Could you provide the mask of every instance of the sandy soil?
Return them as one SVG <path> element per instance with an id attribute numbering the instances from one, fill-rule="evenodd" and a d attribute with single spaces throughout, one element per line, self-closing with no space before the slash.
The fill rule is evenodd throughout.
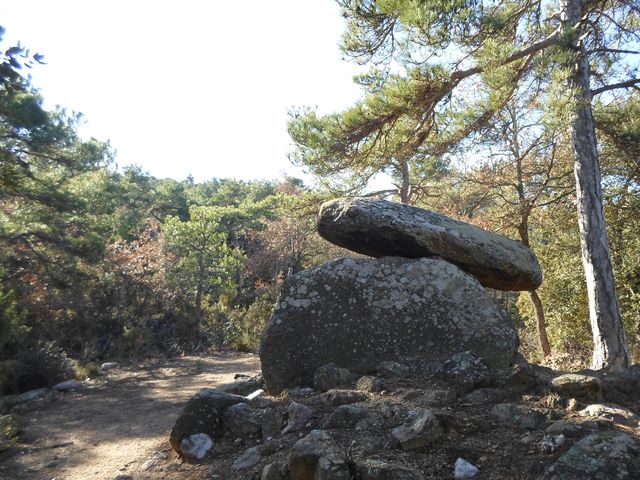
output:
<path id="1" fill-rule="evenodd" d="M 203 466 L 182 464 L 168 445 L 168 434 L 184 403 L 201 388 L 232 382 L 236 373 L 255 374 L 260 370 L 258 356 L 247 354 L 215 354 L 205 357 L 182 357 L 111 370 L 99 384 L 71 393 L 53 393 L 49 398 L 33 402 L 17 413 L 21 432 L 18 444 L 0 455 L 0 480 L 28 479 L 45 480 L 122 479 L 188 479 L 211 478 L 211 470 Z"/>

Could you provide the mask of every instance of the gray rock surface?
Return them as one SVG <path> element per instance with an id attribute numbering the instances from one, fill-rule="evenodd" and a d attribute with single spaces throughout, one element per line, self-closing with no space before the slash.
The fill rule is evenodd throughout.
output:
<path id="1" fill-rule="evenodd" d="M 237 438 L 247 439 L 256 437 L 260 434 L 262 422 L 262 411 L 254 408 L 245 403 L 238 403 L 228 407 L 225 411 L 222 418 L 222 422 L 224 429 L 228 431 L 232 437 Z"/>
<path id="2" fill-rule="evenodd" d="M 261 459 L 261 446 L 257 446 L 246 449 L 233 463 L 231 468 L 235 471 L 239 471 L 244 470 L 260 463 Z"/>
<path id="3" fill-rule="evenodd" d="M 453 354 L 437 371 L 436 375 L 455 388 L 460 393 L 468 392 L 478 387 L 486 385 L 490 383 L 492 376 L 489 366 L 484 360 L 473 353 L 469 351 Z"/>
<path id="4" fill-rule="evenodd" d="M 577 413 L 583 417 L 588 417 L 607 420 L 634 428 L 640 428 L 640 417 L 630 410 L 616 404 L 610 403 L 599 403 L 589 405 Z"/>
<path id="5" fill-rule="evenodd" d="M 409 367 L 400 363 L 391 361 L 387 361 L 385 362 L 381 362 L 377 367 L 377 372 L 380 377 L 387 378 L 404 378 L 408 375 L 410 370 Z"/>
<path id="6" fill-rule="evenodd" d="M 413 258 L 439 256 L 457 265 L 477 278 L 484 286 L 501 290 L 533 290 L 542 284 L 542 273 L 534 253 L 521 243 L 500 235 L 492 233 L 470 224 L 454 220 L 443 215 L 415 207 L 377 199 L 354 198 L 328 201 L 321 206 L 318 222 L 318 233 L 332 243 L 357 252 L 375 257 L 398 256 Z"/>
<path id="7" fill-rule="evenodd" d="M 519 341 L 512 322 L 475 279 L 452 264 L 440 259 L 407 259 L 389 257 L 381 259 L 338 259 L 294 275 L 287 280 L 277 307 L 264 332 L 260 348 L 260 355 L 267 392 L 274 395 L 289 387 L 312 384 L 314 372 L 321 366 L 333 362 L 355 372 L 370 373 L 383 361 L 393 361 L 413 366 L 432 361 L 443 361 L 458 352 L 470 350 L 480 356 L 492 367 L 507 367 L 513 362 Z"/>
<path id="8" fill-rule="evenodd" d="M 366 375 L 368 376 L 363 376 L 358 379 L 356 385 L 356 389 L 361 391 L 373 393 L 379 392 L 385 390 L 384 381 L 376 376 Z"/>
<path id="9" fill-rule="evenodd" d="M 180 442 L 180 452 L 183 458 L 190 461 L 195 461 L 202 460 L 214 447 L 214 442 L 206 433 L 197 433 L 195 434 L 183 437 Z"/>
<path id="10" fill-rule="evenodd" d="M 378 460 L 373 460 L 369 459 L 364 461 L 358 465 L 358 471 L 362 480 L 423 480 L 424 476 L 420 471 L 414 468 L 399 465 L 385 462 Z"/>
<path id="11" fill-rule="evenodd" d="M 602 396 L 603 392 L 602 383 L 598 378 L 592 376 L 577 374 L 564 374 L 552 379 L 551 384 L 554 390 L 563 395 L 582 399 L 595 401 L 602 400 Z"/>
<path id="12" fill-rule="evenodd" d="M 421 450 L 429 444 L 432 443 L 442 436 L 443 432 L 442 426 L 433 412 L 429 410 L 425 410 L 418 413 L 414 419 L 407 425 L 400 426 L 392 429 L 391 434 L 392 438 L 399 443 L 403 450 Z"/>
<path id="13" fill-rule="evenodd" d="M 328 417 L 323 425 L 323 429 L 346 428 L 355 426 L 357 422 L 367 416 L 367 410 L 362 407 L 354 405 L 341 405 L 334 410 Z"/>
<path id="14" fill-rule="evenodd" d="M 289 479 L 294 480 L 349 480 L 351 477 L 346 460 L 346 454 L 327 432 L 320 430 L 313 430 L 305 437 L 296 442 L 292 448 L 289 458 Z"/>
<path id="15" fill-rule="evenodd" d="M 288 480 L 288 475 L 287 473 L 288 467 L 286 464 L 282 464 L 276 462 L 266 465 L 263 469 L 261 475 L 260 480 Z"/>
<path id="16" fill-rule="evenodd" d="M 499 423 L 505 426 L 524 429 L 539 429 L 544 427 L 546 423 L 546 417 L 541 413 L 530 408 L 518 405 L 508 404 L 496 404 L 490 410 L 490 415 Z"/>
<path id="17" fill-rule="evenodd" d="M 296 402 L 292 402 L 288 409 L 288 419 L 286 427 L 282 430 L 282 434 L 298 431 L 304 428 L 307 423 L 312 419 L 313 413 L 311 408 L 303 404 Z"/>
<path id="18" fill-rule="evenodd" d="M 544 480 L 630 480 L 640 478 L 640 441 L 624 433 L 616 432 L 595 433 L 581 440 L 559 458 L 545 473 Z"/>
<path id="19" fill-rule="evenodd" d="M 336 390 L 331 390 L 322 394 L 322 399 L 325 404 L 333 406 L 337 406 L 356 403 L 364 401 L 368 398 L 367 395 L 359 391 L 351 390 L 346 390 L 334 389 Z"/>
<path id="20" fill-rule="evenodd" d="M 180 454 L 182 454 L 181 443 L 184 438 L 197 434 L 205 434 L 211 438 L 214 438 L 221 433 L 221 418 L 225 410 L 232 405 L 239 403 L 247 402 L 245 398 L 241 396 L 229 394 L 210 388 L 203 388 L 187 402 L 175 422 L 170 434 L 169 440 L 173 449 Z"/>
<path id="21" fill-rule="evenodd" d="M 351 381 L 353 376 L 349 370 L 344 368 L 339 367 L 333 363 L 329 363 L 318 368 L 314 374 L 314 384 L 317 389 L 322 392 L 342 386 L 347 386 Z"/>
<path id="22" fill-rule="evenodd" d="M 72 391 L 77 390 L 83 387 L 83 383 L 77 380 L 68 380 L 59 383 L 53 386 L 52 389 L 59 392 L 68 392 Z"/>
<path id="23" fill-rule="evenodd" d="M 261 432 L 264 439 L 275 436 L 280 433 L 283 428 L 284 419 L 284 415 L 274 406 L 265 408 L 264 412 L 262 416 Z"/>
<path id="24" fill-rule="evenodd" d="M 465 460 L 461 458 L 458 458 L 455 463 L 454 468 L 454 479 L 458 480 L 469 479 L 475 478 L 479 472 L 479 470 L 476 466 Z"/>

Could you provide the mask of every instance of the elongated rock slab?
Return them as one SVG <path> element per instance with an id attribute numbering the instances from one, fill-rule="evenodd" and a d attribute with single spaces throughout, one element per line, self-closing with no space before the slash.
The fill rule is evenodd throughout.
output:
<path id="1" fill-rule="evenodd" d="M 318 233 L 330 242 L 353 251 L 374 257 L 395 256 L 414 258 L 439 256 L 458 266 L 478 279 L 483 286 L 500 290 L 533 290 L 542 284 L 542 274 L 535 254 L 521 243 L 501 235 L 492 233 L 470 224 L 455 220 L 440 214 L 415 207 L 383 200 L 357 198 L 332 200 L 322 204 L 317 227 Z"/>
<path id="2" fill-rule="evenodd" d="M 382 361 L 395 361 L 416 368 L 433 361 L 443 361 L 458 352 L 469 350 L 482 357 L 492 367 L 502 368 L 512 364 L 518 343 L 517 334 L 508 316 L 490 297 L 477 280 L 454 265 L 441 259 L 385 257 L 381 259 L 364 259 L 342 258 L 296 274 L 287 280 L 278 304 L 263 334 L 260 350 L 262 369 L 268 393 L 276 394 L 288 387 L 312 385 L 315 371 L 320 367 L 332 362 L 353 372 L 362 373 L 374 372 Z"/>

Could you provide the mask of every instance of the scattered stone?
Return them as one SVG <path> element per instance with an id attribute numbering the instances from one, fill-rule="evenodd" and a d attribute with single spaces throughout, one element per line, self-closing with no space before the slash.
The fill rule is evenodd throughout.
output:
<path id="1" fill-rule="evenodd" d="M 545 433 L 552 435 L 557 435 L 562 434 L 570 438 L 576 438 L 581 437 L 586 433 L 596 431 L 598 430 L 598 426 L 595 422 L 585 421 L 577 423 L 564 420 L 558 420 L 545 429 Z"/>
<path id="2" fill-rule="evenodd" d="M 229 383 L 218 387 L 218 390 L 233 394 L 245 396 L 262 388 L 263 384 L 262 375 L 257 375 L 252 377 L 246 376 L 238 376 L 233 383 Z"/>
<path id="3" fill-rule="evenodd" d="M 322 394 L 322 398 L 325 403 L 332 406 L 337 406 L 347 404 L 351 404 L 365 401 L 368 398 L 367 395 L 361 392 L 353 390 L 331 390 Z"/>
<path id="4" fill-rule="evenodd" d="M 513 363 L 518 343 L 517 333 L 507 313 L 497 305 L 478 281 L 450 263 L 436 258 L 407 259 L 394 257 L 378 259 L 340 258 L 289 277 L 285 283 L 280 300 L 262 336 L 260 355 L 267 393 L 277 394 L 287 387 L 311 384 L 316 368 L 332 362 L 354 371 L 372 371 L 383 361 L 398 361 L 412 368 L 429 361 L 443 361 L 459 351 L 472 350 L 494 368 L 503 368 Z M 336 342 L 336 338 L 350 339 L 348 342 Z"/>
<path id="5" fill-rule="evenodd" d="M 469 393 L 462 398 L 462 403 L 481 404 L 496 403 L 504 400 L 510 393 L 504 389 L 492 388 L 480 388 Z"/>
<path id="6" fill-rule="evenodd" d="M 223 427 L 234 437 L 245 439 L 256 437 L 260 434 L 262 419 L 262 411 L 256 409 L 245 403 L 238 403 L 228 407 L 224 413 L 222 419 Z"/>
<path id="7" fill-rule="evenodd" d="M 102 364 L 100 368 L 105 371 L 114 369 L 118 367 L 119 366 L 118 362 L 106 362 Z"/>
<path id="8" fill-rule="evenodd" d="M 284 417 L 282 413 L 275 407 L 267 407 L 264 411 L 262 418 L 261 430 L 263 439 L 269 438 L 279 434 L 283 430 Z"/>
<path id="9" fill-rule="evenodd" d="M 410 368 L 404 365 L 397 362 L 387 361 L 385 362 L 381 362 L 377 367 L 377 371 L 378 375 L 384 378 L 405 378 L 409 374 Z"/>
<path id="10" fill-rule="evenodd" d="M 598 378 L 591 376 L 576 374 L 565 374 L 554 378 L 551 382 L 552 388 L 561 395 L 594 401 L 602 400 L 602 382 Z"/>
<path id="11" fill-rule="evenodd" d="M 640 417 L 633 412 L 619 405 L 611 403 L 607 403 L 605 404 L 593 404 L 578 412 L 579 415 L 583 417 L 590 417 L 607 420 L 634 428 L 640 428 Z"/>
<path id="12" fill-rule="evenodd" d="M 457 265 L 477 278 L 483 286 L 501 290 L 535 290 L 542 282 L 542 273 L 535 254 L 521 243 L 464 222 L 458 221 L 437 213 L 411 206 L 377 199 L 352 198 L 348 199 L 343 198 L 326 202 L 321 206 L 317 229 L 319 234 L 336 245 L 373 257 L 399 256 L 408 258 L 431 257 L 437 256 Z"/>
<path id="13" fill-rule="evenodd" d="M 492 378 L 489 366 L 484 360 L 468 350 L 464 352 L 456 353 L 440 366 L 436 374 L 449 384 L 455 387 L 458 392 L 463 393 L 468 392 L 478 387 L 489 384 Z"/>
<path id="14" fill-rule="evenodd" d="M 153 459 L 152 459 L 145 461 L 141 466 L 141 470 L 143 471 L 147 471 L 151 469 L 157 465 L 157 460 Z"/>
<path id="15" fill-rule="evenodd" d="M 373 393 L 379 392 L 385 389 L 385 386 L 383 380 L 375 376 L 363 376 L 358 379 L 356 386 L 356 390 L 363 391 Z"/>
<path id="16" fill-rule="evenodd" d="M 348 404 L 339 406 L 329 415 L 324 424 L 323 429 L 337 429 L 355 426 L 359 421 L 367 416 L 367 410 L 362 407 Z"/>
<path id="17" fill-rule="evenodd" d="M 434 389 L 424 391 L 421 398 L 422 402 L 429 406 L 436 407 L 445 407 L 450 405 L 454 403 L 457 397 L 455 390 L 449 389 Z"/>
<path id="18" fill-rule="evenodd" d="M 68 380 L 59 383 L 53 386 L 53 390 L 60 392 L 68 392 L 82 388 L 83 386 L 82 382 L 75 380 Z"/>
<path id="19" fill-rule="evenodd" d="M 183 458 L 189 461 L 198 461 L 203 459 L 214 447 L 214 442 L 207 434 L 201 433 L 194 434 L 185 437 L 180 441 L 179 452 Z"/>
<path id="20" fill-rule="evenodd" d="M 261 460 L 261 446 L 256 446 L 246 450 L 234 461 L 232 465 L 232 469 L 237 472 L 249 468 L 258 464 Z"/>
<path id="21" fill-rule="evenodd" d="M 474 478 L 479 472 L 478 467 L 461 458 L 458 458 L 455 463 L 454 468 L 454 479 L 470 479 Z"/>
<path id="22" fill-rule="evenodd" d="M 543 452 L 549 454 L 554 453 L 566 443 L 566 438 L 564 434 L 560 434 L 556 435 L 545 435 L 540 443 L 540 447 Z"/>
<path id="23" fill-rule="evenodd" d="M 618 480 L 630 480 L 640 478 L 640 441 L 624 433 L 616 432 L 608 432 L 592 434 L 578 442 L 545 471 L 544 480 L 583 480 L 587 479 Z"/>
<path id="24" fill-rule="evenodd" d="M 197 434 L 205 434 L 213 439 L 221 433 L 221 418 L 225 410 L 232 405 L 246 402 L 245 398 L 241 396 L 229 394 L 218 390 L 207 388 L 203 388 L 187 402 L 177 419 L 171 431 L 169 440 L 172 447 L 178 454 L 181 454 L 181 443 L 184 438 Z"/>
<path id="25" fill-rule="evenodd" d="M 45 398 L 49 394 L 50 390 L 46 388 L 41 388 L 28 391 L 21 394 L 10 395 L 2 397 L 0 397 L 0 411 L 5 411 L 10 409 L 18 405 Z"/>
<path id="26" fill-rule="evenodd" d="M 505 386 L 518 390 L 530 389 L 536 386 L 539 382 L 539 381 L 532 368 L 527 364 L 527 366 L 518 364 L 510 368 L 503 376 L 500 383 Z"/>
<path id="27" fill-rule="evenodd" d="M 521 429 L 538 429 L 543 428 L 546 422 L 546 418 L 542 413 L 524 406 L 509 404 L 496 404 L 490 410 L 490 415 L 499 423 L 505 426 Z"/>
<path id="28" fill-rule="evenodd" d="M 303 429 L 307 423 L 312 419 L 313 413 L 312 409 L 305 405 L 297 402 L 292 402 L 288 409 L 288 421 L 286 427 L 282 430 L 282 434 L 286 434 L 290 432 L 295 432 Z"/>
<path id="29" fill-rule="evenodd" d="M 287 473 L 288 467 L 286 464 L 276 463 L 271 463 L 264 467 L 261 475 L 260 480 L 288 480 L 288 475 Z"/>
<path id="30" fill-rule="evenodd" d="M 358 465 L 358 471 L 362 480 L 423 480 L 424 478 L 423 474 L 418 469 L 398 465 L 384 462 L 383 461 L 367 459 Z"/>
<path id="31" fill-rule="evenodd" d="M 283 391 L 284 395 L 290 397 L 294 398 L 299 397 L 305 397 L 313 394 L 314 390 L 309 387 L 294 387 L 292 388 L 284 389 Z"/>
<path id="32" fill-rule="evenodd" d="M 314 480 L 318 479 L 335 480 L 349 480 L 351 477 L 346 459 L 346 454 L 327 432 L 320 430 L 313 430 L 305 437 L 296 442 L 291 450 L 288 463 L 289 469 L 289 479 L 294 480 Z"/>
<path id="33" fill-rule="evenodd" d="M 391 431 L 391 435 L 394 440 L 398 442 L 403 450 L 421 450 L 427 445 L 437 440 L 443 433 L 443 428 L 434 413 L 429 410 L 424 410 L 417 415 L 410 425 L 396 427 Z"/>
<path id="34" fill-rule="evenodd" d="M 314 384 L 317 389 L 322 392 L 340 387 L 348 386 L 352 379 L 352 373 L 347 369 L 338 367 L 335 363 L 329 363 L 322 366 L 317 369 L 314 374 Z"/>

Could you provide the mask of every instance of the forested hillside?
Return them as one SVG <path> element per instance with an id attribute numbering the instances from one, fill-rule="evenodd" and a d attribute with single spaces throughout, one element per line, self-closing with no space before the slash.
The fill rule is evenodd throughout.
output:
<path id="1" fill-rule="evenodd" d="M 559 121 L 564 113 L 544 84 L 544 61 L 534 69 L 523 56 L 514 64 L 479 72 L 480 104 L 464 104 L 465 94 L 441 109 L 411 110 L 430 95 L 450 95 L 453 87 L 427 92 L 444 82 L 445 72 L 437 68 L 415 67 L 406 78 L 381 68 L 359 79 L 367 97 L 350 111 L 324 117 L 305 109 L 293 112 L 289 129 L 297 146 L 291 160 L 306 166 L 321 182 L 314 190 L 296 178 L 255 182 L 214 178 L 208 181 L 158 179 L 133 166 L 117 169 L 107 139 L 82 139 L 76 134 L 81 116 L 61 109 L 48 112 L 27 74 L 29 66 L 42 60 L 22 48 L 4 45 L 0 68 L 0 362 L 16 361 L 32 374 L 25 385 L 6 384 L 4 394 L 58 380 L 67 356 L 82 362 L 170 354 L 214 347 L 254 350 L 286 276 L 346 253 L 322 240 L 315 232 L 315 219 L 320 202 L 339 194 L 377 195 L 431 209 L 522 241 L 538 254 L 545 279 L 539 291 L 507 296 L 513 318 L 519 328 L 523 353 L 533 360 L 568 357 L 578 365 L 588 362 L 593 346 L 580 246 L 571 140 Z M 640 94 L 624 90 L 594 103 L 602 176 L 602 195 L 621 314 L 633 358 L 640 354 Z M 360 32 L 377 33 L 386 26 L 359 10 L 352 13 L 356 27 L 346 36 L 346 52 L 367 57 L 385 54 L 356 41 Z M 380 171 L 389 175 L 395 188 L 371 193 L 367 180 Z M 485 65 L 499 65 L 502 53 L 485 48 L 478 53 Z M 524 78 L 517 88 L 510 88 L 512 77 Z M 415 34 L 410 27 L 403 35 Z"/>

